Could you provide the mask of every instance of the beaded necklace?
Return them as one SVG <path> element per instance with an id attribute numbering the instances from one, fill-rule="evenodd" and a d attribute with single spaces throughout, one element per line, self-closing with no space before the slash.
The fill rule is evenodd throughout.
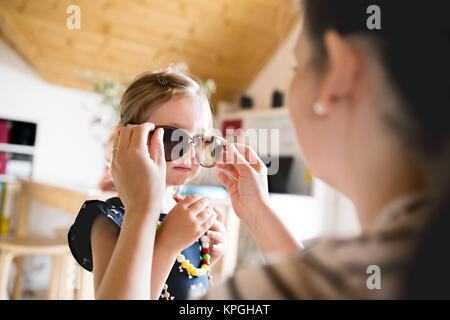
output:
<path id="1" fill-rule="evenodd" d="M 210 241 L 209 236 L 203 235 L 200 239 L 202 249 L 201 250 L 201 256 L 202 264 L 200 268 L 194 267 L 184 255 L 179 252 L 176 259 L 179 264 L 180 262 L 179 271 L 182 272 L 186 270 L 189 279 L 192 279 L 193 277 L 208 276 L 208 279 L 211 285 L 212 283 L 212 277 L 210 273 L 210 262 L 209 247 Z M 163 290 L 160 296 L 168 300 L 172 300 L 176 297 L 170 295 L 168 291 L 168 286 L 166 282 L 163 287 Z M 177 193 L 173 193 L 173 198 L 178 204 L 182 199 Z M 157 227 L 157 231 L 159 230 L 161 223 L 159 220 Z"/>

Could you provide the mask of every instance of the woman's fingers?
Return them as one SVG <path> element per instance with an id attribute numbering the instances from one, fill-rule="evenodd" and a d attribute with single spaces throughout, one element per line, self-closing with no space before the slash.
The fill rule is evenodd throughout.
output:
<path id="1" fill-rule="evenodd" d="M 237 170 L 233 165 L 229 164 L 217 164 L 217 167 L 226 171 L 231 174 L 232 177 L 236 180 L 238 179 L 239 175 L 238 171 Z"/>
<path id="2" fill-rule="evenodd" d="M 239 152 L 244 155 L 245 158 L 248 162 L 256 171 L 260 172 L 261 168 L 262 168 L 266 167 L 262 160 L 260 158 L 252 148 L 246 145 L 238 143 L 233 144 Z"/>
<path id="3" fill-rule="evenodd" d="M 218 163 L 218 167 L 228 171 L 232 174 L 235 179 L 237 178 L 230 168 L 235 168 L 236 172 L 240 168 L 246 167 L 242 165 L 247 165 L 249 166 L 258 172 L 263 172 L 260 170 L 265 170 L 266 166 L 256 153 L 252 148 L 246 145 L 238 143 L 228 143 L 226 151 L 223 155 L 223 161 L 220 163 Z"/>
<path id="4" fill-rule="evenodd" d="M 230 194 L 231 195 L 233 189 L 236 182 L 234 181 L 227 175 L 223 172 L 219 171 L 217 174 L 217 177 L 222 184 L 228 191 Z"/>
<path id="5" fill-rule="evenodd" d="M 150 131 L 154 130 L 155 126 L 153 123 L 147 122 L 142 124 L 135 127 L 131 138 L 130 147 L 141 148 L 145 147 L 146 150 L 148 150 L 148 138 Z"/>
<path id="6" fill-rule="evenodd" d="M 226 145 L 226 164 L 229 165 L 233 166 L 237 171 L 239 175 L 246 175 L 253 169 L 243 155 L 239 152 L 234 143 L 230 143 Z"/>

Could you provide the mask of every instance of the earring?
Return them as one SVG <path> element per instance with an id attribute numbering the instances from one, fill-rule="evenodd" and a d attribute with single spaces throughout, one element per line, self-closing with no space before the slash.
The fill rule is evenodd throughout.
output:
<path id="1" fill-rule="evenodd" d="M 319 102 L 318 102 L 314 104 L 313 109 L 315 113 L 319 116 L 324 116 L 327 112 L 323 105 Z"/>

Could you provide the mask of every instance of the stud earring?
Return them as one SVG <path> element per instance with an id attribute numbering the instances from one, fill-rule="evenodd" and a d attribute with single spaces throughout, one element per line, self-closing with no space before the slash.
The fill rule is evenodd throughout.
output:
<path id="1" fill-rule="evenodd" d="M 318 102 L 314 104 L 313 109 L 315 113 L 319 116 L 324 116 L 327 112 L 323 105 L 319 102 Z"/>

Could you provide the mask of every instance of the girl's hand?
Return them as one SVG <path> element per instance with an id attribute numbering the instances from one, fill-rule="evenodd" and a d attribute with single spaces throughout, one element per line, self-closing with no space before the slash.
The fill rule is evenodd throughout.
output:
<path id="1" fill-rule="evenodd" d="M 252 223 L 257 218 L 256 215 L 264 205 L 269 206 L 269 197 L 267 181 L 267 168 L 263 162 L 251 148 L 242 144 L 234 143 L 227 143 L 225 152 L 223 154 L 223 161 L 217 164 L 218 168 L 222 169 L 230 173 L 233 179 L 228 176 L 223 172 L 218 171 L 217 176 L 220 181 L 228 191 L 230 195 L 233 208 L 238 217 L 247 222 Z"/>
<path id="2" fill-rule="evenodd" d="M 216 221 L 207 232 L 206 234 L 210 239 L 210 245 L 209 249 L 211 258 L 211 265 L 218 261 L 225 252 L 227 245 L 227 240 L 226 231 L 224 223 L 224 215 L 222 210 L 218 207 L 214 205 L 213 209 L 216 213 L 217 217 Z"/>
<path id="3" fill-rule="evenodd" d="M 177 253 L 190 246 L 215 223 L 217 214 L 210 206 L 207 200 L 199 195 L 188 195 L 176 205 L 165 218 L 157 234 L 157 236 L 172 253 Z"/>
<path id="4" fill-rule="evenodd" d="M 134 125 L 126 127 L 120 127 L 116 132 L 113 145 L 113 156 L 111 166 L 111 173 L 118 191 L 119 196 L 124 205 L 126 211 L 130 212 L 134 215 L 147 213 L 151 210 L 159 214 L 165 189 L 166 171 L 166 165 L 162 138 L 164 130 L 160 127 L 152 137 L 150 145 L 148 147 L 148 139 L 149 133 L 155 129 L 154 123 L 144 123 L 140 125 Z"/>

